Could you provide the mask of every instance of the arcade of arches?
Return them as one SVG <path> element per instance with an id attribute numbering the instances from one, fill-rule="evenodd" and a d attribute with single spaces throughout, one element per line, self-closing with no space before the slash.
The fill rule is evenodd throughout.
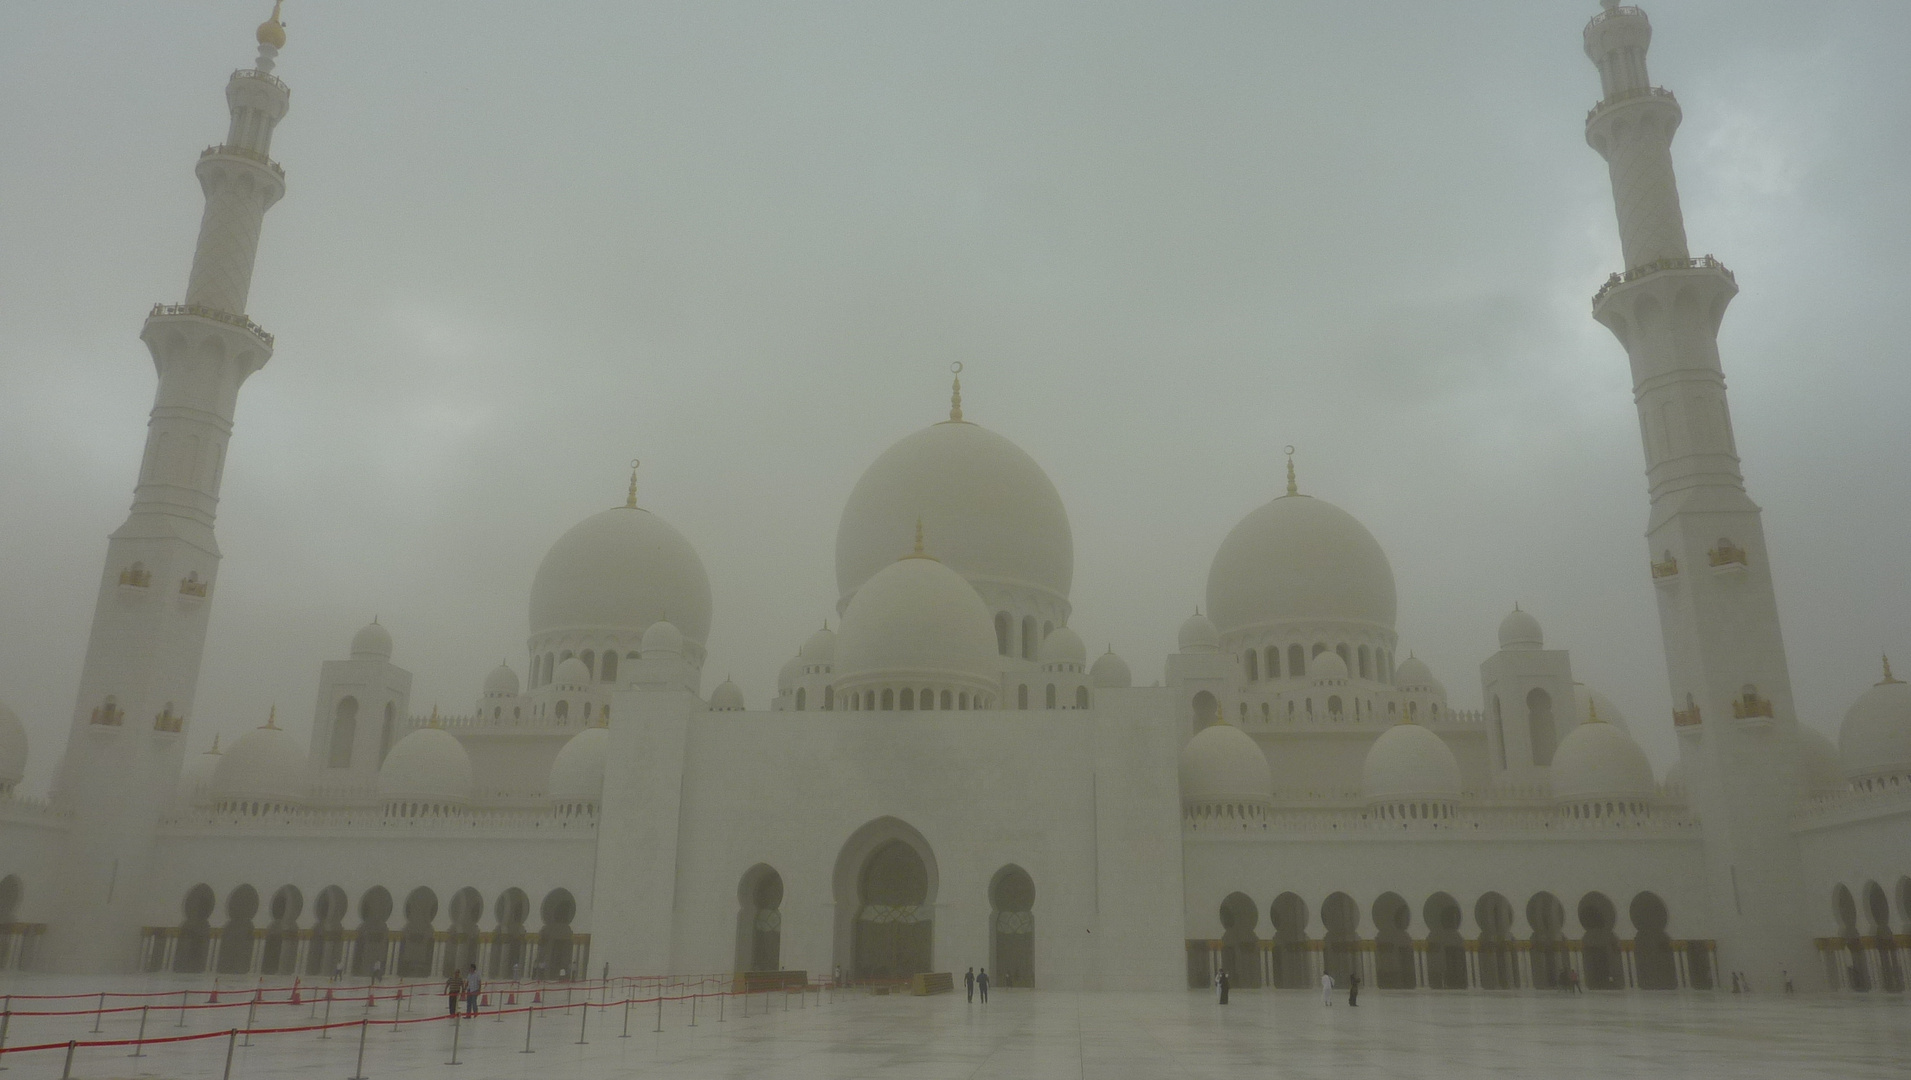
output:
<path id="1" fill-rule="evenodd" d="M 580 978 L 589 960 L 589 935 L 572 931 L 578 903 L 569 889 L 552 889 L 538 905 L 536 930 L 528 928 L 533 906 L 525 890 L 508 887 L 490 904 L 488 927 L 486 898 L 474 887 L 459 888 L 442 905 L 436 892 L 422 885 L 405 893 L 401 903 L 383 885 L 367 889 L 354 901 L 336 884 L 316 890 L 308 914 L 305 893 L 295 885 L 280 886 L 265 905 L 257 888 L 245 883 L 228 890 L 223 903 L 209 884 L 189 888 L 181 903 L 180 924 L 143 930 L 142 968 L 148 971 L 315 976 L 343 972 L 365 977 L 376 971 L 400 977 L 431 977 L 476 963 L 491 978 Z"/>
<path id="2" fill-rule="evenodd" d="M 1318 905 L 1319 932 L 1310 927 L 1310 904 L 1294 892 L 1281 893 L 1264 911 L 1246 893 L 1234 892 L 1219 904 L 1220 939 L 1187 941 L 1189 987 L 1208 987 L 1219 969 L 1228 971 L 1235 988 L 1315 988 L 1325 971 L 1342 987 L 1356 971 L 1365 986 L 1382 989 L 1553 988 L 1567 970 L 1578 970 L 1587 989 L 1710 989 L 1717 980 L 1713 941 L 1672 939 L 1666 931 L 1670 915 L 1656 893 L 1640 892 L 1627 905 L 1634 937 L 1619 939 L 1617 909 L 1606 895 L 1591 891 L 1578 900 L 1576 911 L 1581 937 L 1567 937 L 1564 902 L 1547 891 L 1531 896 L 1525 906 L 1527 936 L 1516 936 L 1514 904 L 1499 892 L 1484 893 L 1472 906 L 1478 937 L 1463 936 L 1464 911 L 1459 900 L 1443 891 L 1424 898 L 1417 910 L 1424 937 L 1413 937 L 1416 909 L 1399 893 L 1383 892 L 1366 908 L 1374 929 L 1371 937 L 1361 934 L 1362 908 L 1348 893 L 1334 892 Z"/>

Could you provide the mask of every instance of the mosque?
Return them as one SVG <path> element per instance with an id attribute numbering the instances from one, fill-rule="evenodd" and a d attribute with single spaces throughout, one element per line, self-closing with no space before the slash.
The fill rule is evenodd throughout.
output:
<path id="1" fill-rule="evenodd" d="M 219 567 L 213 515 L 240 383 L 270 360 L 274 339 L 244 313 L 262 219 L 286 188 L 269 148 L 290 93 L 273 71 L 286 36 L 276 14 L 258 29 L 258 60 L 229 78 L 230 132 L 197 161 L 206 207 L 185 301 L 153 308 L 142 333 L 159 371 L 157 396 L 130 518 L 111 537 L 69 735 L 50 802 L 14 797 L 29 751 L 20 719 L 0 708 L 0 964 L 53 970 L 426 975 L 471 962 L 494 975 L 798 970 L 874 981 L 986 962 L 1001 985 L 1076 988 L 1199 988 L 1225 968 L 1237 987 L 1315 985 L 1323 972 L 1385 988 L 1491 989 L 1550 986 L 1570 968 L 1592 989 L 1717 989 L 1738 971 L 1760 986 L 1902 990 L 1911 921 L 1911 688 L 1891 676 L 1853 696 L 1837 745 L 1797 724 L 1762 528 L 1739 471 L 1715 337 L 1736 283 L 1721 262 L 1688 251 L 1669 150 L 1681 109 L 1646 77 L 1647 15 L 1608 0 L 1583 33 L 1603 86 L 1585 133 L 1611 170 L 1624 264 L 1592 301 L 1633 367 L 1652 508 L 1636 586 L 1657 594 L 1671 680 L 1663 716 L 1627 718 L 1548 646 L 1535 614 L 1512 610 L 1479 668 L 1480 709 L 1463 708 L 1396 632 L 1396 578 L 1376 537 L 1288 466 L 1285 489 L 1246 513 L 1212 557 L 1206 591 L 1156 680 L 1111 651 L 1092 657 L 1071 618 L 1074 543 L 1062 498 L 1035 459 L 962 411 L 959 378 L 948 411 L 876 456 L 850 494 L 836 538 L 837 611 L 794 650 L 767 702 L 705 676 L 705 646 L 718 614 L 696 545 L 630 488 L 556 539 L 534 575 L 524 662 L 493 669 L 462 715 L 417 715 L 399 645 L 376 620 L 322 665 L 309 745 L 267 722 L 189 759 L 184 748 Z M 1672 723 L 1680 762 L 1657 777 L 1628 726 Z"/>

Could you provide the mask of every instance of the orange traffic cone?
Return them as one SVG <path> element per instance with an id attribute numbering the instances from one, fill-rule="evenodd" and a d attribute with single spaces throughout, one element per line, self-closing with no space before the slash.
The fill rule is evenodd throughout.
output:
<path id="1" fill-rule="evenodd" d="M 300 995 L 300 982 L 296 977 L 293 985 L 292 985 L 289 1003 L 295 1005 L 302 1003 Z"/>

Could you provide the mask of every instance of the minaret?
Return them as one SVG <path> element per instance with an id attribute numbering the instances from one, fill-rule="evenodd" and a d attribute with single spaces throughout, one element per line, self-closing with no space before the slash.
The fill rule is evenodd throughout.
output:
<path id="1" fill-rule="evenodd" d="M 234 72 L 225 88 L 231 121 L 226 140 L 202 152 L 196 170 L 206 203 L 184 304 L 154 306 L 141 333 L 157 368 L 158 384 L 131 514 L 111 536 L 65 755 L 54 789 L 55 806 L 71 820 L 44 962 L 59 970 L 102 971 L 128 968 L 136 962 L 138 926 L 153 908 L 144 887 L 160 814 L 169 806 L 182 762 L 184 731 L 192 712 L 210 606 L 216 594 L 219 553 L 212 528 L 238 387 L 272 356 L 273 338 L 244 315 L 263 215 L 284 193 L 283 172 L 268 156 L 273 128 L 287 111 L 290 90 L 270 72 L 285 38 L 277 6 L 257 31 L 258 57 L 254 67 Z"/>
<path id="2" fill-rule="evenodd" d="M 1783 969 L 1803 985 L 1821 971 L 1807 931 L 1798 848 L 1790 830 L 1795 712 L 1759 507 L 1747 496 L 1737 458 L 1717 346 L 1717 327 L 1737 289 L 1732 273 L 1710 256 L 1690 257 L 1669 150 L 1682 113 L 1672 93 L 1650 84 L 1645 61 L 1652 30 L 1643 10 L 1603 0 L 1603 9 L 1584 29 L 1585 52 L 1600 70 L 1604 98 L 1587 116 L 1587 141 L 1609 164 L 1626 270 L 1612 276 L 1593 299 L 1593 316 L 1612 331 L 1628 353 L 1643 437 L 1651 503 L 1648 568 L 1658 599 L 1677 730 L 1691 796 L 1703 828 L 1712 905 L 1708 929 L 1720 944 L 1719 972 L 1744 971 L 1758 986 L 1776 988 Z"/>

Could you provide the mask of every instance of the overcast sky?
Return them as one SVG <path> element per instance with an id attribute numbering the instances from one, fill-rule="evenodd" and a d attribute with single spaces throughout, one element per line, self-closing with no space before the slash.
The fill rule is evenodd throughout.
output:
<path id="1" fill-rule="evenodd" d="M 273 145 L 290 190 L 266 220 L 249 313 L 278 336 L 276 357 L 242 390 L 218 518 L 224 558 L 191 734 L 193 749 L 259 724 L 275 702 L 284 725 L 308 732 L 319 671 L 375 613 L 391 629 L 419 711 L 466 712 L 499 657 L 523 672 L 528 584 L 547 546 L 572 523 L 622 499 L 628 459 L 644 458 L 643 500 L 698 546 L 716 594 L 706 689 L 729 672 L 762 708 L 781 664 L 833 605 L 836 520 L 861 469 L 897 438 L 946 414 L 948 363 L 964 361 L 967 416 L 1023 445 L 1056 482 L 1074 526 L 1074 628 L 1154 681 L 1228 528 L 1281 489 L 1282 445 L 1297 444 L 1301 487 L 1359 516 L 1390 555 L 1399 587 L 1401 646 L 1428 660 L 1458 707 L 1479 707 L 1478 667 L 1514 601 L 1537 615 L 1580 679 L 1614 697 L 1662 772 L 1676 751 L 1647 551 L 1642 457 L 1623 351 L 1589 316 L 1589 295 L 1620 262 L 1605 169 L 1582 135 L 1599 84 L 1579 39 L 1594 0 L 1270 3 L 547 3 L 291 0 L 278 72 L 294 93 Z M 1911 3 L 1659 0 L 1650 70 L 1686 110 L 1674 152 L 1693 250 L 1725 259 L 1743 289 L 1720 335 L 1740 453 L 1766 523 L 1801 718 L 1829 734 L 1889 650 L 1911 659 L 1911 424 L 1910 336 Z M 264 0 L 0 4 L 0 696 L 29 722 L 32 789 L 45 787 L 72 708 L 106 537 L 126 516 L 155 381 L 138 329 L 151 303 L 181 299 L 202 204 L 192 164 L 226 130 L 225 77 L 251 60 Z"/>

